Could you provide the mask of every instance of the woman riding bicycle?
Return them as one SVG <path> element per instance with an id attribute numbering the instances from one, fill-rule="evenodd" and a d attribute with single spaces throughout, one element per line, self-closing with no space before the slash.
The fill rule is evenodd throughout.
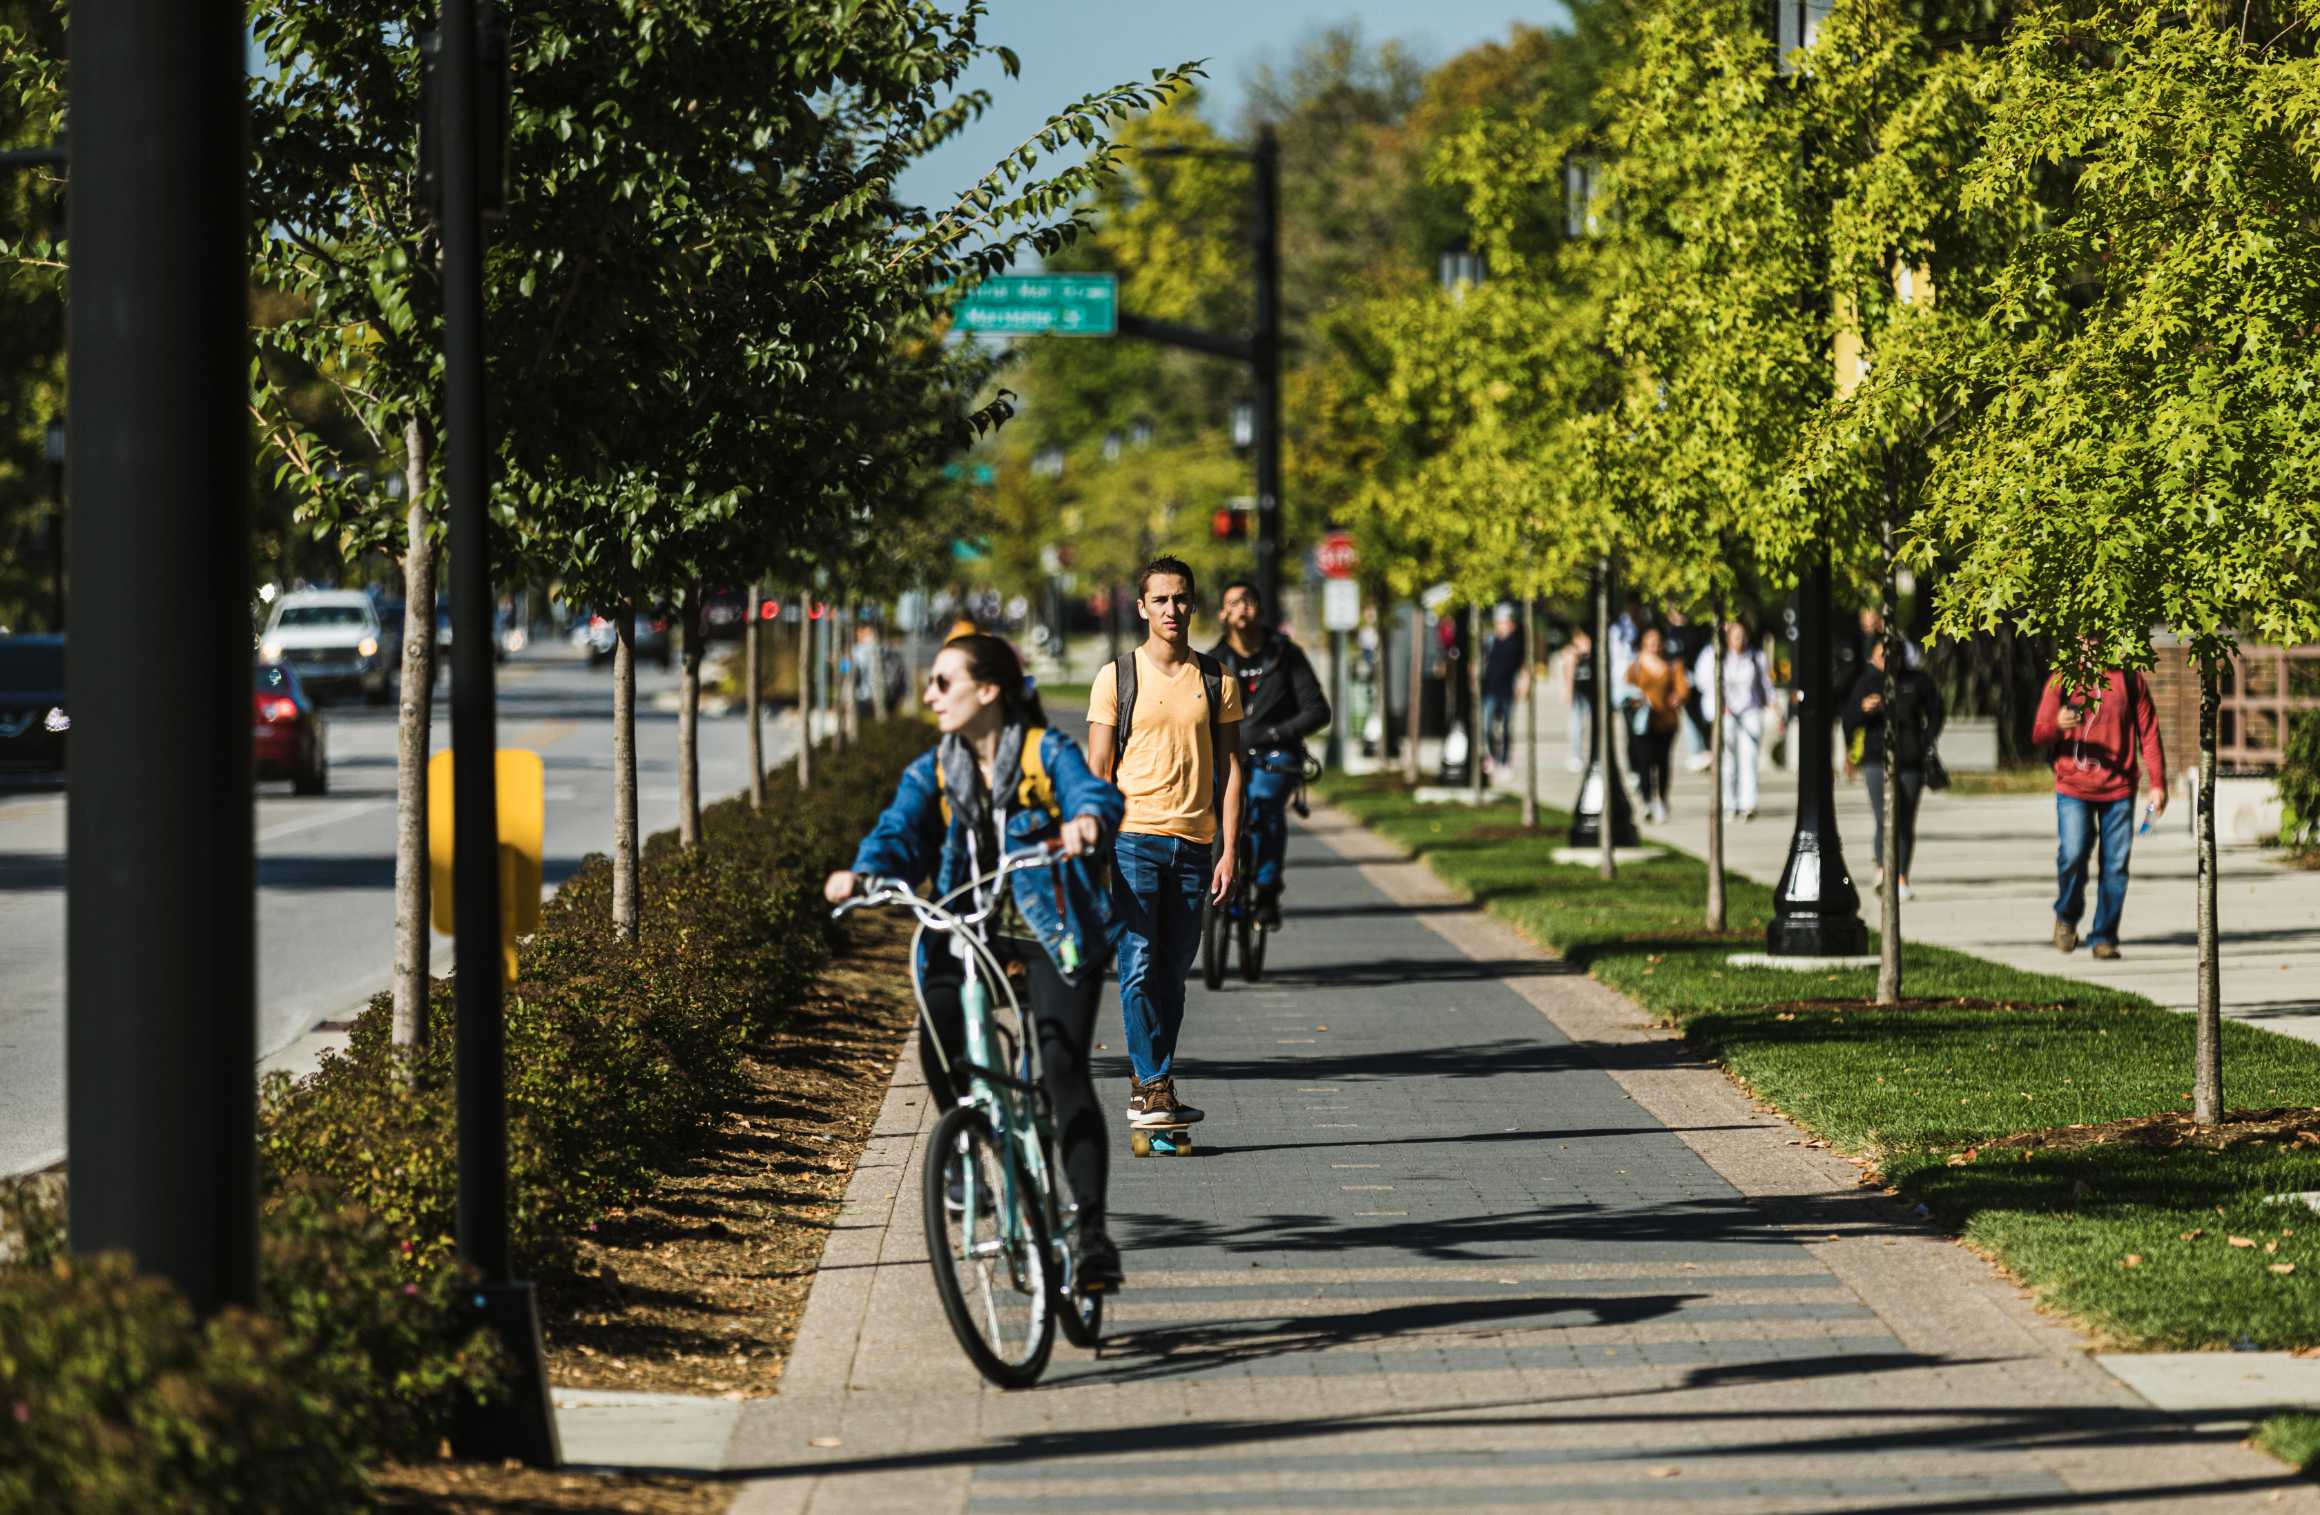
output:
<path id="1" fill-rule="evenodd" d="M 972 634 L 951 639 L 938 654 L 923 695 L 942 733 L 939 745 L 907 768 L 894 799 L 858 849 L 852 868 L 829 875 L 824 894 L 835 905 L 854 897 L 864 875 L 917 882 L 932 874 L 942 895 L 997 867 L 1001 859 L 1058 840 L 1064 857 L 1051 869 L 1020 870 L 996 887 L 1006 891 L 984 927 L 986 945 L 1002 963 L 1023 967 L 1039 1041 L 1041 1080 L 1062 1140 L 1063 1164 L 1080 1212 L 1075 1277 L 1083 1293 L 1114 1289 L 1122 1279 L 1119 1255 L 1105 1227 L 1109 1151 L 1092 1081 L 1089 1055 L 1105 967 L 1119 936 L 1103 860 L 1125 809 L 1120 791 L 1093 775 L 1074 740 L 1047 725 L 1013 648 L 997 636 Z M 946 942 L 929 935 L 916 965 L 927 1013 L 941 1041 L 939 1052 L 921 1035 L 920 1062 L 939 1109 L 951 1109 L 960 1093 L 943 1070 L 964 1059 L 963 960 Z"/>

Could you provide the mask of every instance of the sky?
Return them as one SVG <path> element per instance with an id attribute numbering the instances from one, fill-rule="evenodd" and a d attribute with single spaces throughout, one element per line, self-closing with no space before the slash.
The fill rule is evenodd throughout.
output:
<path id="1" fill-rule="evenodd" d="M 1204 115 L 1228 132 L 1237 125 L 1247 80 L 1257 63 L 1287 61 L 1301 39 L 1321 27 L 1356 21 L 1372 44 L 1394 38 L 1408 43 L 1424 62 L 1437 63 L 1479 42 L 1503 38 L 1514 22 L 1561 26 L 1567 17 L 1559 0 L 992 0 L 982 38 L 1014 49 L 1023 65 L 1020 77 L 1010 82 L 995 64 L 967 83 L 992 90 L 995 104 L 983 119 L 909 172 L 899 186 L 903 199 L 931 206 L 945 205 L 1003 154 L 1031 135 L 1052 111 L 1085 93 L 1193 59 L 1207 58 Z"/>

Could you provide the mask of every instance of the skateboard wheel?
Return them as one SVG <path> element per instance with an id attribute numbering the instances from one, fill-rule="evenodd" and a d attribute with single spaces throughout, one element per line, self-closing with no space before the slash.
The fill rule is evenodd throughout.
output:
<path id="1" fill-rule="evenodd" d="M 1153 1149 L 1150 1137 L 1142 1130 L 1131 1131 L 1131 1146 L 1134 1157 L 1149 1157 Z"/>

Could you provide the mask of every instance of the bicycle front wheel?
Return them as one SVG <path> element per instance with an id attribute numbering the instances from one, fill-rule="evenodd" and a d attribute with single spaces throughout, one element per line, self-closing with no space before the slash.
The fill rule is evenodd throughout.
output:
<path id="1" fill-rule="evenodd" d="M 1243 917 L 1239 925 L 1239 950 L 1244 975 L 1249 983 L 1258 983 L 1263 975 L 1268 932 L 1263 926 L 1257 923 L 1252 913 Z"/>
<path id="2" fill-rule="evenodd" d="M 1201 964 L 1204 984 L 1211 991 L 1221 990 L 1227 970 L 1230 947 L 1230 924 L 1225 906 L 1211 902 L 1206 905 L 1203 914 L 1201 946 Z"/>
<path id="3" fill-rule="evenodd" d="M 1056 1326 L 1049 1273 L 1051 1262 L 1040 1202 L 1012 1149 L 1001 1141 L 983 1112 L 961 1105 L 946 1113 L 935 1127 L 924 1168 L 923 1204 L 930 1259 L 939 1298 L 958 1343 L 985 1378 L 1004 1388 L 1025 1388 L 1038 1380 L 1051 1354 Z"/>

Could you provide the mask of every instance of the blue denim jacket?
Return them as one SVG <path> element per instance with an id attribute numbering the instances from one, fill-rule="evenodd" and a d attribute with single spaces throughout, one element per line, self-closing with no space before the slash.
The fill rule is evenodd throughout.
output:
<path id="1" fill-rule="evenodd" d="M 1008 878 L 1018 909 L 1068 982 L 1077 982 L 1081 974 L 1102 972 L 1124 926 L 1114 915 L 1109 884 L 1108 846 L 1124 815 L 1121 791 L 1093 774 L 1075 741 L 1060 731 L 1048 729 L 1040 749 L 1061 816 L 1041 811 L 1009 811 L 1003 848 L 1012 855 L 1058 836 L 1062 817 L 1094 817 L 1103 829 L 1105 845 L 1089 856 L 1061 860 L 1050 869 L 1025 869 Z M 933 873 L 937 898 L 968 878 L 968 829 L 963 819 L 943 820 L 937 752 L 929 750 L 906 769 L 896 795 L 856 851 L 853 872 L 920 883 Z M 1065 972 L 1061 951 L 1066 937 L 1076 942 L 1077 971 Z M 984 872 L 998 860 L 981 859 Z"/>

